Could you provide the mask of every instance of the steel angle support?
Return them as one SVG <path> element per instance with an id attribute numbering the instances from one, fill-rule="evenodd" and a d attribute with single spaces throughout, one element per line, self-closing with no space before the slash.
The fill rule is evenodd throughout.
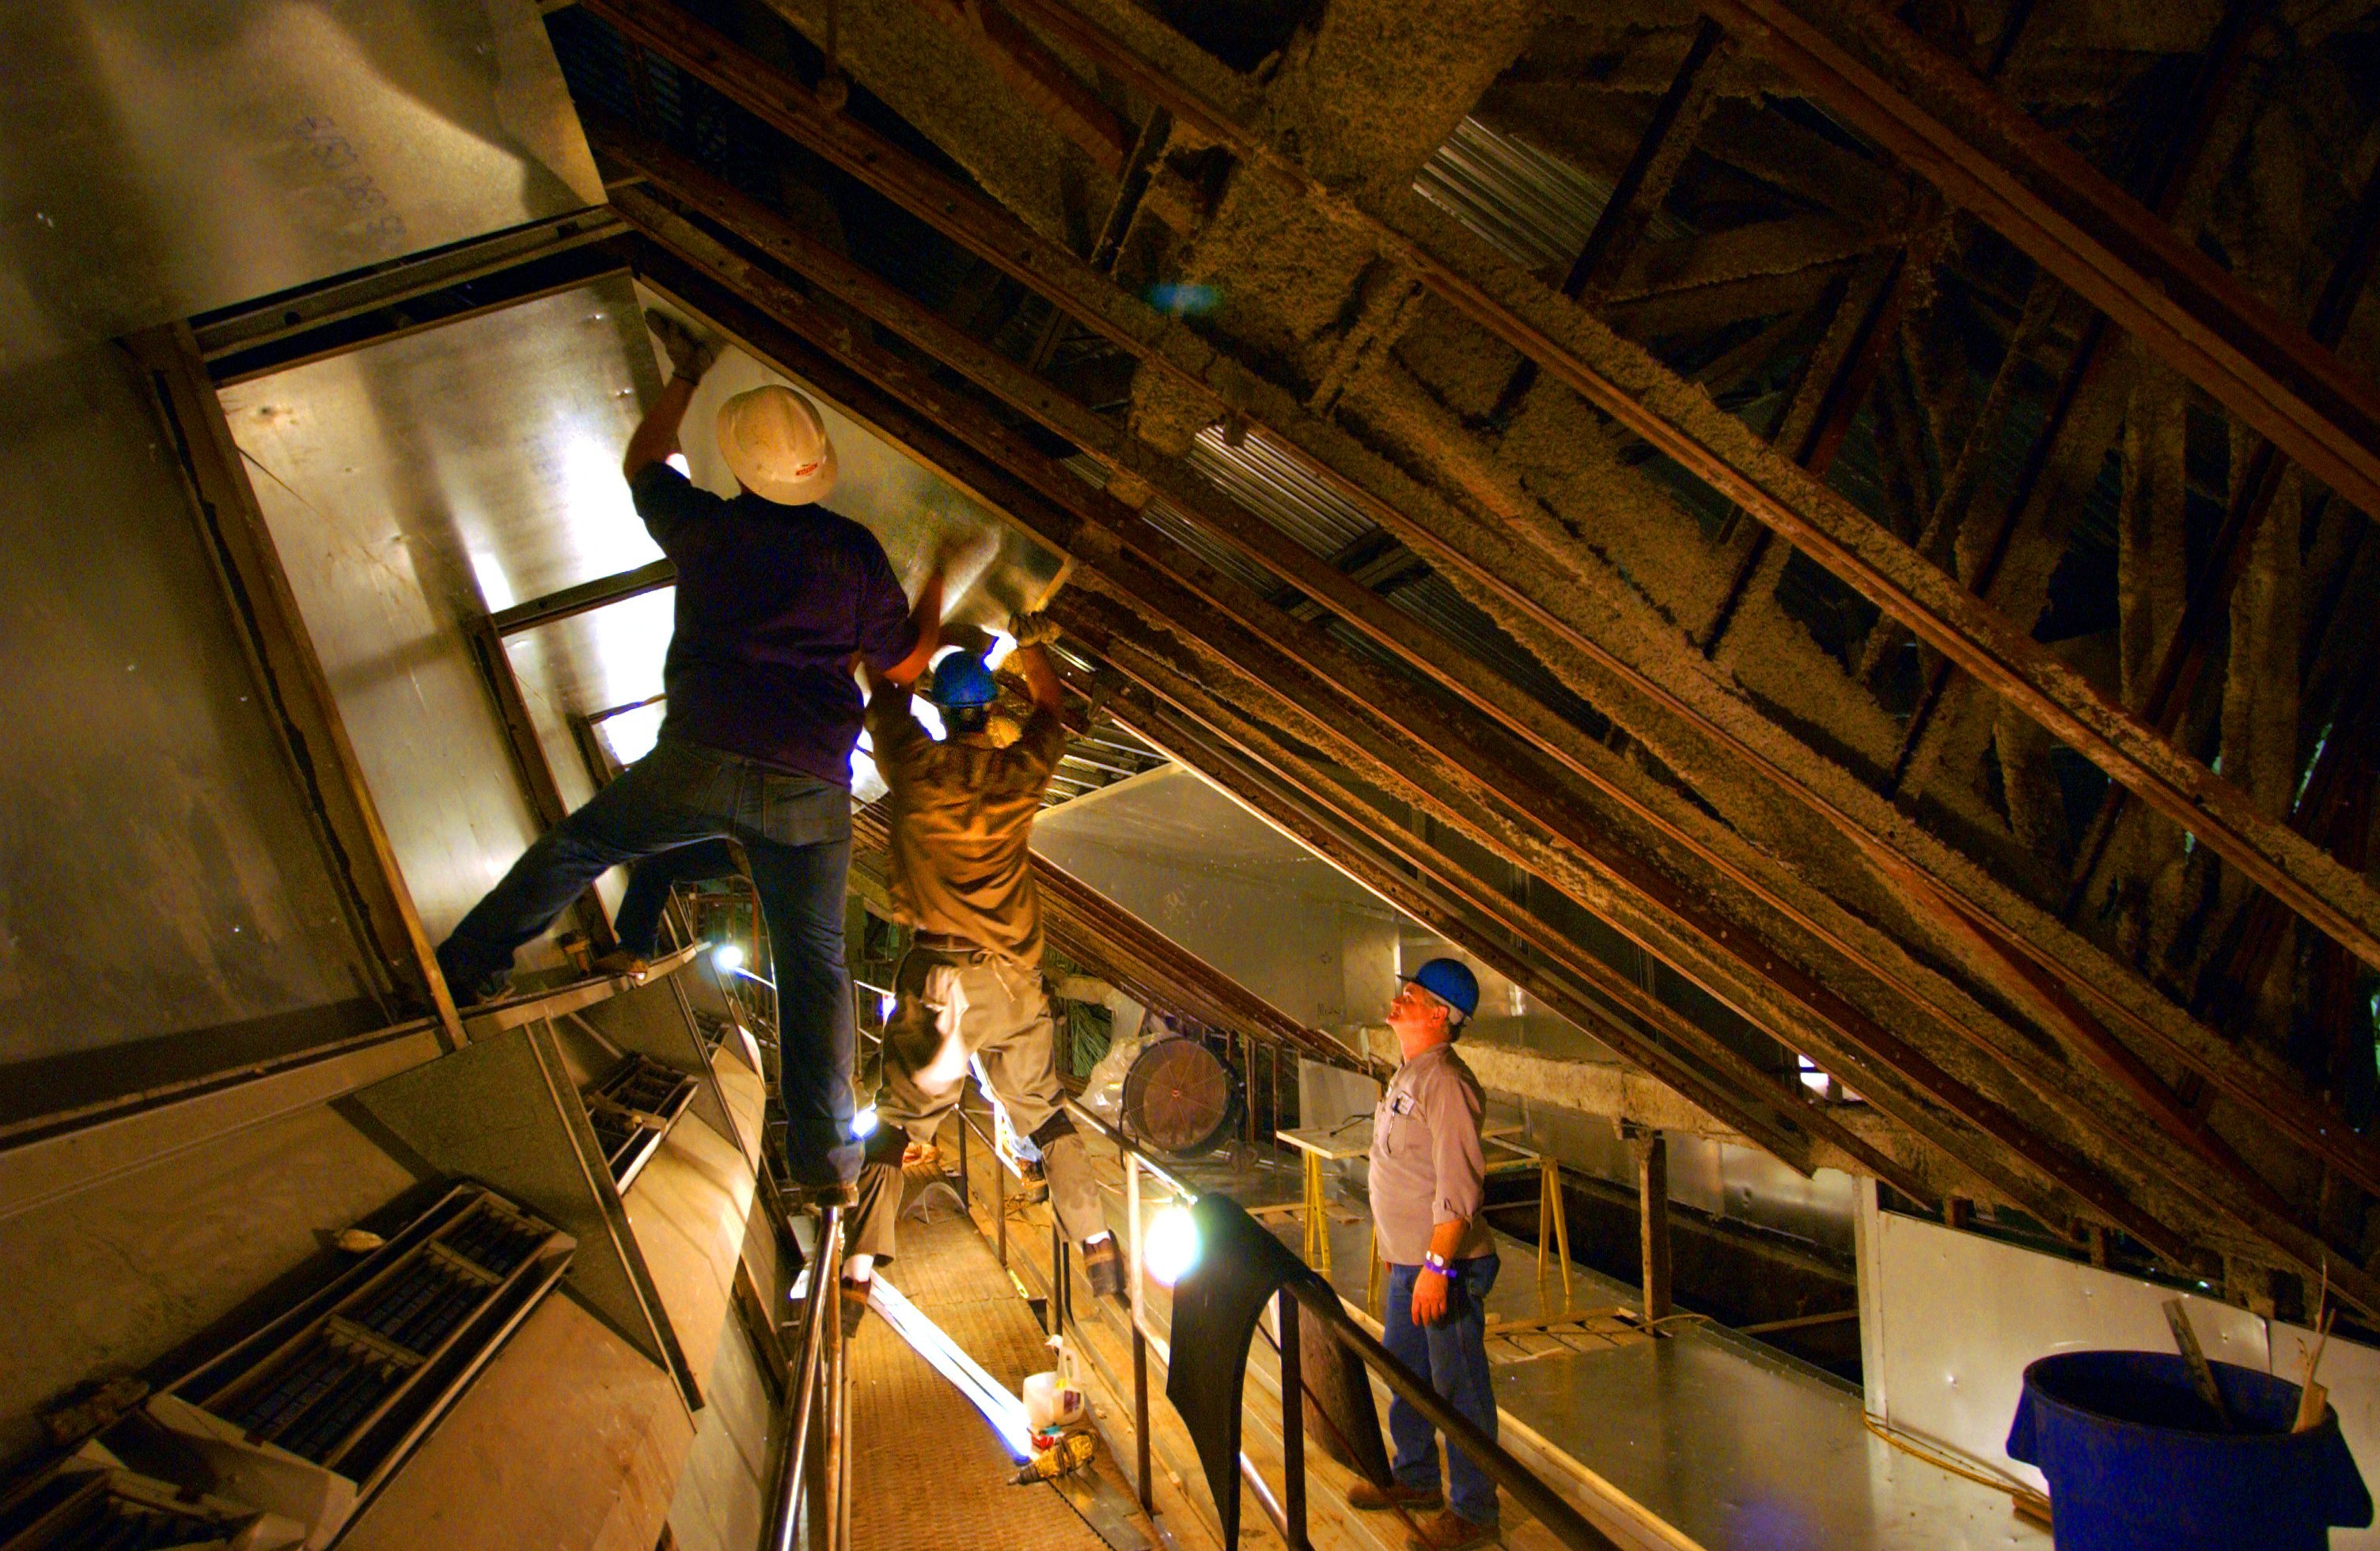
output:
<path id="1" fill-rule="evenodd" d="M 204 546 L 214 560 L 235 623 L 317 831 L 332 878 L 361 942 L 392 988 L 433 1012 L 448 1049 L 464 1045 L 462 1027 L 369 786 L 206 368 L 188 326 L 176 322 L 129 336 L 121 343 L 141 371 L 190 495 Z"/>

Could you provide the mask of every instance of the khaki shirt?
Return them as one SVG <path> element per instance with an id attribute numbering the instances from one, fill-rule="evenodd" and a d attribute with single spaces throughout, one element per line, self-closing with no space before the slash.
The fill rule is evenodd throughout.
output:
<path id="1" fill-rule="evenodd" d="M 1369 1199 L 1383 1258 L 1391 1265 L 1421 1265 L 1437 1224 L 1460 1218 L 1469 1221 L 1469 1230 L 1451 1259 L 1466 1259 L 1494 1254 L 1493 1238 L 1481 1218 L 1485 1189 L 1485 1162 L 1481 1133 L 1485 1097 L 1480 1084 L 1449 1043 L 1427 1051 L 1400 1066 L 1376 1110 L 1368 1175 Z"/>
<path id="2" fill-rule="evenodd" d="M 972 739 L 937 743 L 913 718 L 907 691 L 886 685 L 873 694 L 866 713 L 875 762 L 887 784 L 891 839 L 890 892 L 896 915 L 919 930 L 952 934 L 1018 963 L 1038 967 L 1043 937 L 1029 854 L 1030 828 L 1050 777 L 1065 747 L 1065 730 L 1056 715 L 1037 707 L 1016 743 L 1003 749 Z"/>

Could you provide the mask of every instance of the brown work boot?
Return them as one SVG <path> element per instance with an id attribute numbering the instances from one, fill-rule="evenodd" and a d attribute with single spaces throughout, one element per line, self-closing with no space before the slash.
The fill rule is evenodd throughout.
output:
<path id="1" fill-rule="evenodd" d="M 650 975 L 650 963 L 641 957 L 625 951 L 615 951 L 597 958 L 592 962 L 591 971 L 598 975 L 624 976 L 639 985 Z"/>
<path id="2" fill-rule="evenodd" d="M 872 1290 L 872 1281 L 862 1281 L 844 1277 L 839 1283 L 839 1306 L 842 1337 L 846 1343 L 856 1337 L 864 1322 L 869 1307 L 868 1300 Z"/>
<path id="3" fill-rule="evenodd" d="M 1472 1551 L 1475 1548 L 1496 1545 L 1501 1542 L 1497 1525 L 1475 1523 L 1450 1510 L 1440 1510 L 1418 1521 L 1406 1542 L 1408 1551 Z"/>
<path id="4" fill-rule="evenodd" d="M 1123 1256 L 1115 1237 L 1111 1233 L 1081 1248 L 1083 1271 L 1094 1295 L 1121 1301 L 1126 1298 L 1125 1273 Z"/>
<path id="5" fill-rule="evenodd" d="M 1348 1490 L 1347 1499 L 1351 1507 L 1359 1510 L 1375 1512 L 1399 1509 L 1417 1511 L 1439 1509 L 1443 1503 L 1442 1492 L 1437 1488 L 1415 1488 L 1392 1482 L 1384 1487 L 1366 1480 L 1358 1479 Z"/>

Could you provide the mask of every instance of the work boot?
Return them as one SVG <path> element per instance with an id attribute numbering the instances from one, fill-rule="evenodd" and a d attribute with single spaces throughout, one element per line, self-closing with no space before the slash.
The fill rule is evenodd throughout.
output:
<path id="1" fill-rule="evenodd" d="M 842 1337 L 846 1343 L 856 1337 L 868 1312 L 868 1301 L 872 1289 L 872 1281 L 862 1281 L 845 1278 L 841 1279 L 839 1300 Z"/>
<path id="2" fill-rule="evenodd" d="M 1110 1234 L 1082 1247 L 1081 1254 L 1084 1274 L 1094 1294 L 1122 1302 L 1126 1300 L 1125 1270 L 1122 1254 L 1114 1235 Z"/>
<path id="3" fill-rule="evenodd" d="M 1419 1521 L 1406 1541 L 1408 1551 L 1472 1551 L 1475 1548 L 1496 1545 L 1501 1542 L 1497 1525 L 1475 1523 L 1450 1510 L 1440 1510 Z"/>
<path id="4" fill-rule="evenodd" d="M 650 963 L 643 958 L 622 949 L 603 955 L 592 961 L 591 971 L 597 975 L 624 976 L 635 984 L 641 984 L 650 975 Z"/>
<path id="5" fill-rule="evenodd" d="M 1347 1491 L 1347 1500 L 1351 1507 L 1361 1511 L 1375 1512 L 1401 1509 L 1415 1511 L 1434 1509 L 1443 1506 L 1442 1491 L 1438 1487 L 1424 1488 L 1411 1487 L 1393 1482 L 1383 1487 L 1366 1480 L 1358 1479 Z"/>

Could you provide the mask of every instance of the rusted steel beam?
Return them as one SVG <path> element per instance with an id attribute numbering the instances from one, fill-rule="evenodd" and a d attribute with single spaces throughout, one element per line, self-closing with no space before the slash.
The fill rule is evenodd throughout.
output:
<path id="1" fill-rule="evenodd" d="M 1604 996 L 1695 1059 L 1708 1059 L 1722 1068 L 1717 1074 L 1759 1105 L 1781 1107 L 1791 1122 L 1852 1157 L 1875 1175 L 1931 1203 L 1939 1192 L 1843 1125 L 1794 1083 L 1761 1070 L 1682 1018 L 1556 928 L 1344 787 L 1255 765 L 1241 748 L 1224 749 L 1216 735 L 1134 688 L 1119 701 L 1119 714 L 1139 731 L 1408 914 L 1426 920 L 1575 1024 L 1683 1094 L 1692 1090 L 1663 1073 L 1662 1063 L 1678 1060 L 1653 1045 L 1649 1060 L 1634 1048 L 1644 1038 L 1590 998 Z M 1806 1167 L 1767 1142 L 1768 1149 L 1798 1168 Z M 1517 942 L 1542 956 L 1535 961 L 1512 945 Z M 1475 913 L 1484 924 L 1475 927 L 1461 912 Z"/>
<path id="2" fill-rule="evenodd" d="M 1631 259 L 1690 151 L 1715 95 L 1716 73 L 1710 67 L 1724 57 L 1725 32 L 1715 21 L 1701 18 L 1680 67 L 1561 284 L 1561 293 L 1576 302 L 1605 291 Z M 1509 378 L 1488 418 L 1492 424 L 1504 425 L 1539 373 L 1536 362 L 1524 357 Z"/>
<path id="3" fill-rule="evenodd" d="M 2380 891 L 2257 809 L 2238 789 L 2181 752 L 1872 519 L 1781 458 L 1650 358 L 1566 308 L 1568 322 L 1603 345 L 1601 365 L 1567 346 L 1406 236 L 1313 182 L 1279 152 L 1108 34 L 1055 0 L 1015 0 L 1022 12 L 1247 159 L 1247 164 L 1364 228 L 1387 254 L 1466 316 L 1540 362 L 1623 424 L 1851 584 L 2004 698 L 2194 832 L 2216 854 L 2367 962 L 2380 966 Z M 586 7 L 729 95 L 765 122 L 825 155 L 1014 277 L 1258 429 L 1267 422 L 1255 409 L 1282 410 L 1284 396 L 1085 265 L 1080 259 L 845 118 L 826 113 L 806 91 L 662 0 L 587 0 Z M 1367 510 L 1385 504 L 1318 458 L 1315 471 Z"/>
<path id="4" fill-rule="evenodd" d="M 1888 272 L 1881 285 L 1872 285 L 1833 370 L 1806 376 L 1797 388 L 1782 429 L 1790 432 L 1800 423 L 1790 455 L 1814 478 L 1823 479 L 1890 351 L 1895 347 L 1912 285 L 1921 273 L 1931 272 L 1931 262 L 1905 247 L 1887 261 Z M 1775 531 L 1763 526 L 1746 546 L 1716 608 L 1701 646 L 1706 656 L 1716 655 L 1775 539 Z"/>
<path id="5" fill-rule="evenodd" d="M 2176 1256 L 2178 1241 L 2098 1170 L 2033 1131 L 1990 1098 L 1964 1085 L 1888 1033 L 1882 1049 L 1872 1044 L 1878 1031 L 1846 1029 L 1840 1019 L 1829 1022 L 1871 1059 L 1935 1098 L 2102 1213 L 2126 1212 L 2132 1220 L 2122 1225 L 2137 1236 L 2136 1221 L 2165 1236 L 2155 1242 L 2161 1254 Z M 2287 1261 L 2312 1274 L 2330 1265 L 2335 1287 L 2360 1308 L 2380 1309 L 2380 1278 L 2341 1267 L 2352 1255 L 2330 1246 L 2210 1132 L 2192 1150 L 2216 1169 L 2213 1176 L 2168 1181 L 2192 1192 L 2205 1210 L 2234 1230 L 2260 1241 Z M 1162 697 L 1190 710 L 1212 694 L 1168 672 L 1161 659 L 1129 638 L 1131 625 L 1111 612 L 1086 631 L 1104 659 Z M 1267 648 L 1257 644 L 1254 662 L 1227 658 L 1313 719 L 1316 711 L 1294 697 L 1301 668 L 1284 658 L 1266 660 Z M 2097 1119 L 2105 1140 L 2139 1158 L 2151 1178 L 2166 1178 L 2164 1160 L 2142 1145 L 2120 1121 L 2107 1126 L 2104 1116 Z M 1184 599 L 1166 610 L 1163 618 L 1177 625 L 1196 607 Z M 1069 609 L 1070 619 L 1087 607 L 1078 596 Z"/>
<path id="6" fill-rule="evenodd" d="M 1937 1105 L 2034 1171 L 2180 1264 L 2189 1258 L 2183 1237 L 2144 1213 L 2113 1180 L 2039 1133 L 1996 1099 L 1949 1072 L 1879 1021 L 1779 952 L 1756 933 L 1615 847 L 1585 835 L 1555 810 L 1562 805 L 1540 786 L 1491 769 L 1489 778 L 1512 790 L 1527 792 L 1530 816 L 1549 826 L 1606 883 L 1643 902 L 1714 957 L 1779 990 L 1863 1064 L 1892 1080 L 1866 1084 L 1872 1101 L 1889 1104 L 1904 1084 L 1920 1097 L 1893 1113 L 2030 1211 L 2051 1210 L 2042 1191 L 1999 1162 L 1946 1136 L 1926 1108 Z M 1362 765 L 1378 759 L 1403 761 L 1408 773 L 1435 748 L 1463 747 L 1465 768 L 1488 764 L 1469 740 L 1386 747 L 1374 756 L 1356 739 L 1361 730 L 1338 712 L 1342 725 L 1331 722 L 1337 699 L 1312 679 L 1300 660 L 1268 645 L 1217 630 L 1224 660 L 1343 744 L 1328 754 Z M 1077 597 L 1056 603 L 1071 630 L 1130 679 L 1202 720 L 1215 715 L 1205 690 L 1165 660 L 1165 648 L 1148 630 L 1116 615 L 1086 614 L 1086 602 Z M 1531 861 L 1445 799 L 1431 798 L 1432 814 L 1524 868 Z M 1160 600 L 1168 623 L 1200 627 L 1200 605 L 1187 596 Z M 1798 1036 L 1791 1042 L 1826 1057 L 1832 1052 Z M 1703 986 L 1734 1005 L 1722 987 Z"/>
<path id="7" fill-rule="evenodd" d="M 795 267 L 831 294 L 906 338 L 1120 472 L 1166 493 L 1187 515 L 1317 599 L 1400 660 L 1559 760 L 1565 769 L 1623 805 L 1669 842 L 1696 856 L 1949 1027 L 1964 1030 L 1962 1018 L 1909 974 L 1886 966 L 1614 781 L 1593 740 L 1293 540 L 1233 505 L 1183 468 L 950 325 L 946 321 L 710 176 L 590 114 L 589 138 L 609 155 L 627 156 L 754 246 Z M 730 253 L 641 190 L 626 189 L 616 200 L 624 215 L 757 300 L 815 344 L 844 353 L 853 347 L 849 325 L 826 315 L 776 279 Z M 2291 1134 L 2355 1177 L 2380 1181 L 2380 1150 L 2348 1133 L 2316 1105 L 2285 1093 L 2242 1060 L 2209 1058 L 2118 1006 L 2118 1019 L 2154 1036 L 2258 1111 L 2284 1115 Z M 1866 829 L 1763 756 L 1675 699 L 1673 692 L 1598 650 L 1597 655 L 1665 702 L 1673 703 L 1818 809 L 1866 854 L 1893 856 L 1902 876 L 1927 874 L 1894 853 L 1897 836 Z M 1184 557 L 1176 576 L 1208 578 L 1195 588 L 1207 604 L 1259 629 L 1274 629 L 1272 606 Z M 2092 1000 L 2107 997 L 2076 963 L 2010 933 L 2011 944 Z M 1094 516 L 1100 543 L 1121 545 L 1146 564 L 1157 535 Z M 1061 472 L 1043 480 L 1043 494 L 1068 510 L 1083 511 L 1081 481 Z M 1931 879 L 1911 900 L 1936 912 L 1951 907 L 1948 887 Z M 1067 539 L 1048 538 L 1054 548 L 1069 549 Z"/>
<path id="8" fill-rule="evenodd" d="M 2327 738 L 2321 745 L 2289 818 L 2293 827 L 2339 846 L 2345 855 L 2360 854 L 2369 830 L 2364 788 L 2375 760 L 2374 718 L 2380 710 L 2374 692 L 2380 687 L 2380 650 L 2367 648 L 2362 663 L 2339 697 Z M 2288 939 L 2289 917 L 2259 896 L 2245 905 L 2199 988 L 2199 1011 L 2220 1026 L 2238 1027 Z"/>
<path id="9" fill-rule="evenodd" d="M 1911 165 L 2280 447 L 2284 453 L 2360 508 L 2380 511 L 2380 392 L 2259 299 L 2148 209 L 1961 65 L 1930 45 L 1875 0 L 1716 0 L 1713 10 L 1817 93 L 1846 123 Z"/>
<path id="10" fill-rule="evenodd" d="M 315 826 L 331 877 L 364 950 L 395 988 L 434 1015 L 449 1049 L 468 1042 L 324 672 L 198 346 L 188 324 L 175 323 L 142 332 L 121 342 L 147 381 L 171 456 L 180 470 L 267 708 Z"/>
<path id="11" fill-rule="evenodd" d="M 1979 596 L 1989 598 L 2015 535 L 2038 524 L 2041 501 L 2051 495 L 2044 475 L 2069 456 L 2068 437 L 2085 433 L 2075 412 L 2098 388 L 2117 337 L 2105 313 L 2093 313 L 2052 397 L 2048 418 L 2033 443 L 1998 525 L 1984 546 L 1965 584 Z M 2168 134 L 2141 182 L 2142 196 L 2159 219 L 2169 218 L 2185 193 L 2229 88 L 2245 64 L 2247 47 L 2269 6 L 2269 0 L 2233 0 L 2202 56 Z M 1951 682 L 1952 665 L 1937 660 L 1908 720 L 1888 779 L 1887 792 L 1897 790 Z M 2066 292 L 2049 273 L 2036 278 L 2025 312 L 2045 327 Z M 2174 724 L 2143 709 L 2152 727 L 2169 735 Z M 2080 883 L 2060 915 L 2070 918 L 2080 896 Z M 2105 836 L 2095 845 L 2087 839 L 2082 852 L 2095 858 Z M 2022 26 L 2024 17 L 2011 19 L 2010 33 Z M 2005 59 L 2006 42 L 1994 55 Z"/>
<path id="12" fill-rule="evenodd" d="M 708 275 L 669 253 L 650 253 L 638 260 L 645 282 L 722 328 L 760 358 L 771 360 L 1028 532 L 1138 599 L 1159 587 L 1160 575 L 1204 568 L 1144 528 L 1149 539 L 1126 548 L 1120 536 L 1136 524 L 1127 510 L 1067 471 L 920 368 L 874 346 L 845 317 L 826 313 L 787 287 L 671 224 L 640 190 L 623 189 L 618 197 L 623 215 L 722 266 Z M 1720 1097 L 1698 1091 L 1686 1096 L 1755 1135 L 1763 1129 Z M 1149 605 L 1157 609 L 1191 595 L 1176 589 L 1159 594 Z M 743 296 L 706 297 L 701 286 L 722 284 Z"/>
<path id="13" fill-rule="evenodd" d="M 1239 155 L 1245 166 L 1360 230 L 1450 306 L 1574 388 L 1602 410 L 1850 584 L 2015 707 L 2193 832 L 2234 867 L 2367 962 L 2380 967 L 2380 891 L 2260 811 L 2243 794 L 2109 699 L 2019 627 L 1915 553 L 1908 543 L 1774 453 L 1650 357 L 1570 313 L 1562 325 L 1597 346 L 1596 358 L 1554 338 L 1547 325 L 1427 251 L 1419 242 L 1324 187 L 1278 150 L 1061 0 L 1012 0 L 1017 8 Z M 2380 454 L 2374 454 L 2372 490 L 2380 494 Z M 2212 265 L 2190 253 L 2199 266 L 2231 285 Z M 600 0 L 608 12 L 633 0 Z"/>
<path id="14" fill-rule="evenodd" d="M 2257 536 L 2281 486 L 2288 464 L 2274 442 L 2262 439 L 2248 454 L 2219 530 L 2152 677 L 2140 712 L 2155 727 L 2170 734 L 2186 711 L 2216 636 L 2216 624 L 2225 616 Z M 2347 244 L 2329 274 L 2307 323 L 2309 335 L 2321 345 L 2334 346 L 2342 336 L 2380 251 L 2380 171 L 2368 178 L 2350 216 Z M 2085 834 L 2072 875 L 2076 903 L 2092 880 L 2125 806 L 2125 790 L 2118 786 L 2107 793 Z"/>

